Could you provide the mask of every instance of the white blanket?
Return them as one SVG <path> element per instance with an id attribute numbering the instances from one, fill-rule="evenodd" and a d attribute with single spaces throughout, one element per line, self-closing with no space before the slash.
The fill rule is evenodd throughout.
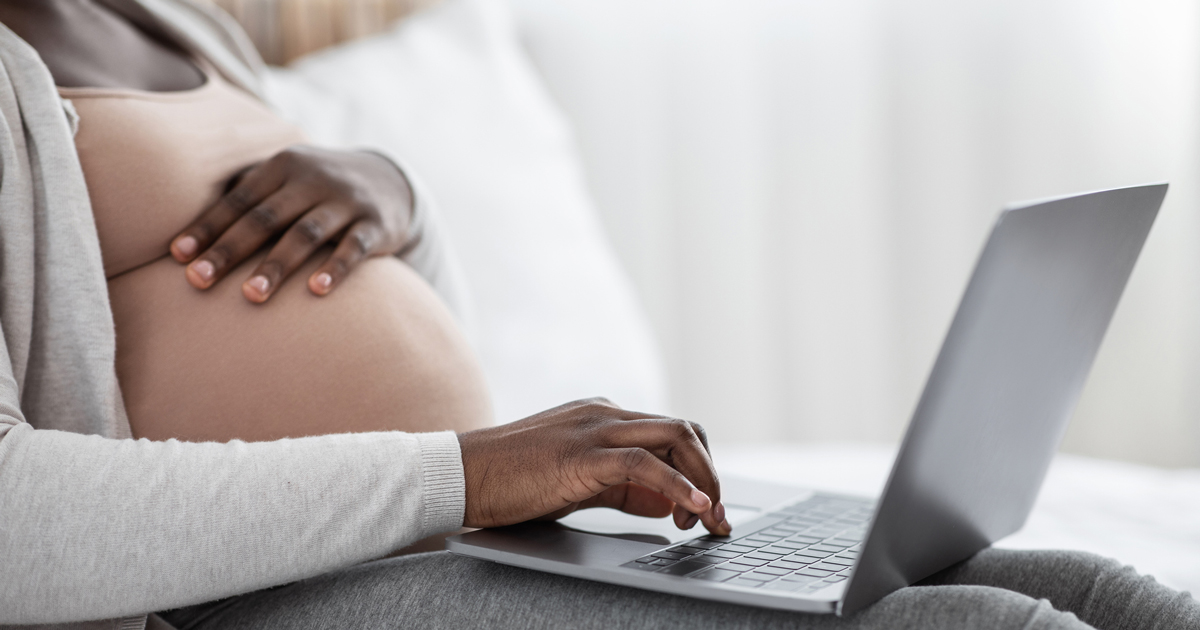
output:
<path id="1" fill-rule="evenodd" d="M 1062 454 L 1054 461 L 1028 524 L 1021 531 L 999 542 L 998 546 L 1013 548 L 1059 548 L 1085 550 L 1118 559 L 1172 587 L 1200 594 L 1200 469 L 1169 470 Z M 882 489 L 895 454 L 894 446 L 865 443 L 833 443 L 796 445 L 724 445 L 713 449 L 720 472 L 822 489 L 876 496 Z"/>

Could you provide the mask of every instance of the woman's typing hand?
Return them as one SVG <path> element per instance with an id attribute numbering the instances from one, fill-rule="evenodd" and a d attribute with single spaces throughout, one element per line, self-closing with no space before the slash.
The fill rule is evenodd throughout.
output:
<path id="1" fill-rule="evenodd" d="M 663 517 L 673 513 L 676 526 L 688 530 L 699 521 L 713 534 L 726 535 L 731 531 L 720 497 L 720 487 L 708 450 L 705 434 L 699 424 L 624 410 L 601 398 L 570 403 L 513 423 L 459 434 L 466 482 L 465 527 L 494 527 L 536 519 L 557 519 L 581 508 L 610 507 L 640 516 Z"/>
<path id="2" fill-rule="evenodd" d="M 180 263 L 187 263 L 186 278 L 194 287 L 206 290 L 275 237 L 280 238 L 254 272 L 243 281 L 242 292 L 250 302 L 265 303 L 287 277 L 327 243 L 338 243 L 331 255 L 307 280 L 310 291 L 318 296 L 328 294 L 359 263 L 368 256 L 394 254 L 405 246 L 413 202 L 412 190 L 402 173 L 387 159 L 372 152 L 328 150 L 298 145 L 244 171 L 228 192 L 171 242 L 171 253 Z"/>

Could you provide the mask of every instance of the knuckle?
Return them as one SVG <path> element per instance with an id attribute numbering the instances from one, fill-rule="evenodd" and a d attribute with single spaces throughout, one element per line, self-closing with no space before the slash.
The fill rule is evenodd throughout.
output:
<path id="1" fill-rule="evenodd" d="M 618 464 L 624 471 L 635 470 L 645 465 L 646 457 L 650 455 L 647 451 L 636 448 L 623 449 L 618 457 Z"/>
<path id="2" fill-rule="evenodd" d="M 295 227 L 295 234 L 300 241 L 306 245 L 310 246 L 314 246 L 322 242 L 325 236 L 325 229 L 321 222 L 314 218 L 308 217 L 298 222 Z"/>
<path id="3" fill-rule="evenodd" d="M 610 400 L 604 397 L 592 397 L 582 401 L 585 406 L 596 409 L 610 409 L 615 406 Z"/>
<path id="4" fill-rule="evenodd" d="M 253 202 L 253 195 L 248 188 L 239 186 L 230 191 L 225 198 L 226 205 L 239 214 L 246 212 Z"/>
<path id="5" fill-rule="evenodd" d="M 289 167 L 297 165 L 303 158 L 303 150 L 296 146 L 291 146 L 282 150 L 273 157 L 272 161 L 282 166 Z"/>
<path id="6" fill-rule="evenodd" d="M 369 230 L 361 229 L 363 230 L 355 230 L 350 236 L 350 243 L 354 249 L 354 253 L 359 257 L 369 254 L 373 247 L 374 238 Z"/>
<path id="7" fill-rule="evenodd" d="M 340 256 L 337 256 L 331 259 L 329 268 L 331 275 L 336 278 L 344 277 L 350 271 L 350 262 Z"/>
<path id="8" fill-rule="evenodd" d="M 690 423 L 677 419 L 672 419 L 667 421 L 671 432 L 677 440 L 691 440 L 694 436 L 693 430 Z"/>
<path id="9" fill-rule="evenodd" d="M 207 243 L 213 238 L 217 231 L 215 226 L 207 220 L 204 220 L 193 227 L 189 233 L 201 243 Z"/>
<path id="10" fill-rule="evenodd" d="M 274 208 L 265 204 L 261 204 L 256 206 L 247 213 L 246 217 L 254 227 L 256 229 L 263 232 L 272 233 L 277 229 L 279 225 L 278 214 Z"/>

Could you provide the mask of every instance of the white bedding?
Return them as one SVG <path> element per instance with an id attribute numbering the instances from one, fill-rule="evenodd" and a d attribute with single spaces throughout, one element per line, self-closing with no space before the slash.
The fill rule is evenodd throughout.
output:
<path id="1" fill-rule="evenodd" d="M 1200 469 L 1167 470 L 1131 464 L 1060 454 L 1054 463 L 1026 527 L 997 545 L 1012 548 L 1060 548 L 1084 550 L 1116 558 L 1172 587 L 1200 594 Z M 877 496 L 885 482 L 896 448 L 878 444 L 833 443 L 794 445 L 718 445 L 713 451 L 723 474 L 736 474 L 810 487 Z"/>

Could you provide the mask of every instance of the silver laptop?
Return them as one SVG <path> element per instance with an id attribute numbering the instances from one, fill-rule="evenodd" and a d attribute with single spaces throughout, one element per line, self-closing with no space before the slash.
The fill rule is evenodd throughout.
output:
<path id="1" fill-rule="evenodd" d="M 814 613 L 849 614 L 968 557 L 1023 526 L 1129 276 L 1166 193 L 1166 183 L 1075 195 L 1016 205 L 1001 212 L 984 247 L 912 419 L 882 496 L 877 500 L 723 477 L 722 497 L 735 530 L 729 538 L 677 531 L 668 519 L 643 519 L 604 509 L 580 511 L 555 523 L 530 523 L 449 537 L 446 548 L 453 553 L 547 572 L 698 598 Z"/>

